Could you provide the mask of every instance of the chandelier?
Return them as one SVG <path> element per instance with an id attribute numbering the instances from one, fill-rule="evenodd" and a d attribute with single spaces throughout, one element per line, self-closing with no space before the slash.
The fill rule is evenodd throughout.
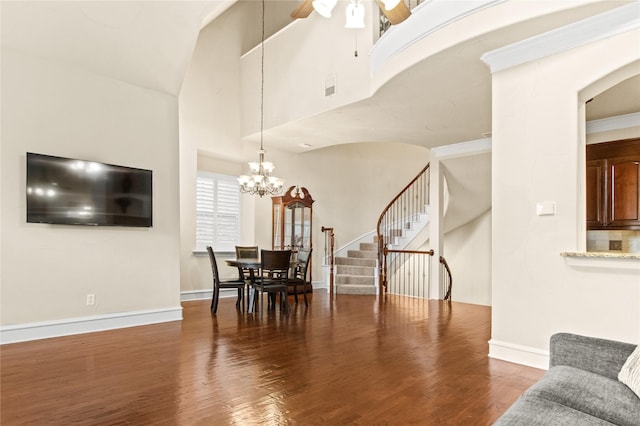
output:
<path id="1" fill-rule="evenodd" d="M 264 113 L 264 50 L 265 28 L 265 1 L 262 0 L 262 28 L 261 51 L 261 93 L 260 97 L 261 101 L 260 108 L 260 143 L 259 158 L 258 162 L 249 162 L 249 166 L 251 171 L 251 176 L 245 175 L 238 176 L 238 181 L 240 185 L 241 192 L 262 197 L 266 194 L 275 195 L 279 193 L 283 186 L 283 180 L 271 175 L 275 167 L 273 163 L 264 161 L 264 157 L 265 151 L 263 147 Z"/>

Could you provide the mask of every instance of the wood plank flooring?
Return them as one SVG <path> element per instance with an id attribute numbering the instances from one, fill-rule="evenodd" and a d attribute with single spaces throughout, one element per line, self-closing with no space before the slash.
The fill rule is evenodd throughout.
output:
<path id="1" fill-rule="evenodd" d="M 288 317 L 277 311 L 262 315 L 235 312 L 234 299 L 221 299 L 217 316 L 210 316 L 209 301 L 184 302 L 183 321 L 0 346 L 1 390 L 1 425 L 321 425 L 490 425 L 528 387 L 542 376 L 543 371 L 492 359 L 487 357 L 490 334 L 490 307 L 388 296 L 381 300 L 375 296 L 340 295 L 332 300 L 326 293 L 315 292 L 308 308 L 302 303 L 293 306 Z"/>

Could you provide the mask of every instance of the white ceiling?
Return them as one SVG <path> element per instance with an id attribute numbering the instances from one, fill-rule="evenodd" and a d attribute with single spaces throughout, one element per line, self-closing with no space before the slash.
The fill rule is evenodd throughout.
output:
<path id="1" fill-rule="evenodd" d="M 300 143 L 308 142 L 314 149 L 335 144 L 358 142 L 406 142 L 430 148 L 455 143 L 479 139 L 491 132 L 491 76 L 488 66 L 479 59 L 483 54 L 490 51 L 619 6 L 625 2 L 606 1 L 586 4 L 579 7 L 491 32 L 427 58 L 396 76 L 370 98 L 320 115 L 289 123 L 264 131 L 269 144 L 283 150 L 301 151 Z M 625 114 L 640 111 L 640 76 L 628 80 L 600 95 L 587 105 L 587 120 Z"/>
<path id="2" fill-rule="evenodd" d="M 640 74 L 626 80 L 611 88 L 597 96 L 592 101 L 588 103 L 586 108 L 587 120 L 593 120 L 632 113 L 640 112 Z"/>
<path id="3" fill-rule="evenodd" d="M 280 149 L 296 152 L 304 150 L 299 144 L 307 142 L 318 148 L 318 140 L 324 145 L 358 142 L 401 141 L 429 147 L 477 139 L 491 130 L 491 80 L 488 67 L 479 60 L 483 53 L 524 38 L 620 4 L 614 1 L 604 1 L 593 7 L 586 7 L 552 17 L 547 17 L 490 33 L 429 58 L 406 70 L 390 81 L 369 99 L 322 114 L 265 131 L 265 136 Z M 170 1 L 3 1 L 1 5 L 2 45 L 56 61 L 67 63 L 143 87 L 178 95 L 200 28 L 232 5 L 235 0 L 201 1 L 176 0 Z M 588 118 L 593 119 L 640 111 L 640 77 L 636 77 L 595 98 L 588 106 Z"/>
<path id="4" fill-rule="evenodd" d="M 200 29 L 204 20 L 211 20 L 234 2 L 226 1 L 66 1 L 4 1 L 0 3 L 2 45 L 27 52 L 53 61 L 65 63 L 139 86 L 172 94 L 178 94 Z"/>

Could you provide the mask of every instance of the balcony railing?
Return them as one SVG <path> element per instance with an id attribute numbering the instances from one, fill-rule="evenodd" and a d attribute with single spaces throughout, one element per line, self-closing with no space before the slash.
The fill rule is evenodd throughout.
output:
<path id="1" fill-rule="evenodd" d="M 391 24 L 387 17 L 383 13 L 379 13 L 379 35 L 381 36 L 390 28 Z M 416 7 L 420 4 L 426 0 L 402 0 L 407 6 L 411 10 Z"/>

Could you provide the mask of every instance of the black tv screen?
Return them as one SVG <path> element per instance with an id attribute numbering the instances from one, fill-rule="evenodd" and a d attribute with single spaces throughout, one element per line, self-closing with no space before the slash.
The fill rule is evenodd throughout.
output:
<path id="1" fill-rule="evenodd" d="M 26 202 L 27 222 L 36 223 L 148 227 L 152 227 L 152 171 L 148 170 L 75 159 L 32 153 L 27 153 L 26 182 Z"/>

